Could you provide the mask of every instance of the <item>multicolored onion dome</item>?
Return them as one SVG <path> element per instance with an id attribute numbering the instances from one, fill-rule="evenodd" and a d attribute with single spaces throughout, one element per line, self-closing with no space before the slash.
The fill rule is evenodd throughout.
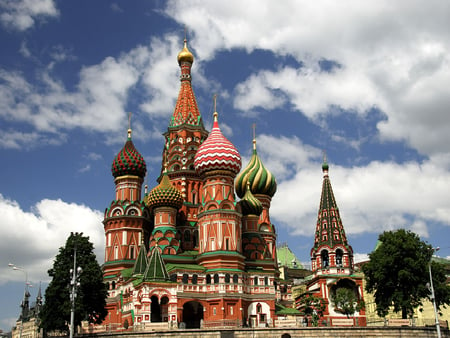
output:
<path id="1" fill-rule="evenodd" d="M 176 188 L 172 185 L 166 172 L 165 172 L 159 185 L 152 189 L 149 194 L 145 198 L 145 204 L 150 207 L 167 206 L 173 207 L 177 209 L 181 208 L 183 202 L 183 198 L 181 192 Z"/>
<path id="2" fill-rule="evenodd" d="M 123 148 L 119 152 L 114 159 L 112 165 L 111 169 L 113 177 L 116 178 L 120 176 L 131 175 L 135 175 L 144 178 L 147 170 L 145 161 L 143 157 L 136 149 L 131 139 L 131 128 L 128 131 L 128 138 Z"/>
<path id="3" fill-rule="evenodd" d="M 187 41 L 188 40 L 184 39 L 184 45 L 183 49 L 179 52 L 177 59 L 179 64 L 181 65 L 182 62 L 188 62 L 192 64 L 194 61 L 194 57 L 187 47 Z"/>
<path id="4" fill-rule="evenodd" d="M 232 143 L 224 137 L 220 130 L 218 122 L 218 113 L 214 112 L 214 122 L 212 130 L 207 138 L 198 149 L 194 159 L 194 164 L 195 168 L 199 174 L 213 170 L 228 170 L 236 174 L 240 171 L 241 165 L 241 158 L 239 153 Z"/>
<path id="5" fill-rule="evenodd" d="M 262 203 L 252 194 L 250 189 L 250 185 L 248 182 L 245 194 L 241 200 L 240 199 L 239 203 L 241 207 L 242 213 L 245 216 L 250 215 L 254 215 L 259 216 L 261 213 L 263 209 Z"/>
<path id="6" fill-rule="evenodd" d="M 250 188 L 252 193 L 256 195 L 256 194 L 267 195 L 271 197 L 275 194 L 277 187 L 276 179 L 275 178 L 270 171 L 268 171 L 262 163 L 257 153 L 256 148 L 256 140 L 253 140 L 253 153 L 249 163 L 245 169 L 239 174 L 235 181 L 235 190 L 237 195 L 241 198 L 243 197 L 246 191 L 247 183 L 250 183 Z"/>

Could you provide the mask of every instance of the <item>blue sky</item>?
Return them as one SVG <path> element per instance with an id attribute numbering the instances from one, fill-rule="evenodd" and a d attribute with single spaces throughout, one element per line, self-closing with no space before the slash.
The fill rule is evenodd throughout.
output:
<path id="1" fill-rule="evenodd" d="M 26 269 L 34 286 L 31 291 L 34 300 L 39 282 L 48 283 L 47 270 L 71 231 L 83 231 L 94 242 L 99 261 L 103 261 L 103 211 L 114 197 L 114 185 L 110 170 L 112 159 L 125 142 L 128 112 L 132 112 L 133 141 L 147 162 L 149 188 L 154 187 L 160 168 L 163 137 L 175 104 L 179 86 L 179 68 L 176 60 L 187 27 L 188 44 L 195 57 L 192 73 L 194 90 L 208 131 L 212 123 L 212 97 L 216 93 L 221 130 L 239 150 L 245 166 L 251 154 L 252 123 L 256 123 L 257 147 L 264 164 L 277 178 L 278 190 L 272 202 L 271 217 L 277 228 L 279 242 L 286 242 L 302 262 L 308 263 L 322 184 L 321 162 L 323 150 L 327 152 L 331 180 L 348 238 L 358 260 L 373 250 L 379 232 L 400 228 L 412 229 L 432 245 L 441 247 L 439 256 L 450 257 L 450 206 L 448 200 L 450 181 L 450 95 L 450 4 L 446 1 L 294 1 L 212 1 L 0 0 L 0 154 L 2 161 L 0 172 L 0 293 L 1 297 L 0 328 L 8 331 L 18 315 L 24 287 L 24 275 L 7 267 L 10 262 Z"/>

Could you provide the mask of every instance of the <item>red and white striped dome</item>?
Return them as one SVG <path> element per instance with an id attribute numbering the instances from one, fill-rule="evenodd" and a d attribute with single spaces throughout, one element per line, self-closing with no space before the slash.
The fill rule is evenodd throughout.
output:
<path id="1" fill-rule="evenodd" d="M 241 158 L 239 153 L 232 143 L 221 133 L 218 122 L 218 113 L 214 112 L 214 122 L 212 130 L 208 137 L 199 148 L 195 156 L 194 163 L 195 168 L 199 174 L 213 170 L 228 170 L 232 172 L 236 175 L 241 169 Z"/>

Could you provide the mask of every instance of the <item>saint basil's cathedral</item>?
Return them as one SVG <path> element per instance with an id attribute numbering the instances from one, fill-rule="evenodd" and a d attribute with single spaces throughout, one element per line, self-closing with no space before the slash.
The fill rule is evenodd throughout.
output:
<path id="1" fill-rule="evenodd" d="M 147 170 L 145 160 L 133 145 L 131 128 L 125 144 L 113 160 L 112 167 L 116 196 L 104 213 L 105 247 L 104 280 L 108 288 L 106 325 L 113 329 L 154 325 L 160 323 L 173 327 L 197 328 L 201 327 L 274 326 L 277 315 L 276 305 L 284 298 L 277 254 L 275 228 L 270 219 L 270 205 L 277 188 L 276 180 L 258 156 L 255 136 L 252 144 L 253 152 L 249 163 L 243 169 L 238 149 L 221 133 L 218 113 L 214 111 L 212 132 L 205 129 L 191 83 L 191 70 L 194 60 L 185 40 L 184 47 L 178 55 L 178 63 L 181 69 L 179 95 L 165 137 L 162 153 L 162 167 L 157 186 L 149 191 L 146 186 L 142 189 Z M 348 244 L 328 177 L 328 165 L 325 160 L 323 166 L 324 177 L 314 245 L 311 251 L 312 273 L 307 285 L 307 292 L 323 298 L 326 304 L 324 318 L 347 318 L 334 308 L 331 298 L 339 287 L 351 288 L 358 297 L 362 297 L 362 279 L 353 275 L 353 250 Z M 365 317 L 363 310 L 356 315 Z"/>

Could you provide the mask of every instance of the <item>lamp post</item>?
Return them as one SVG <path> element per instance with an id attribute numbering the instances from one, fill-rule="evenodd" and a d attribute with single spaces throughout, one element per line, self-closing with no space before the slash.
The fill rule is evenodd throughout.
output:
<path id="1" fill-rule="evenodd" d="M 71 306 L 70 327 L 70 338 L 73 338 L 74 330 L 74 323 L 75 305 L 75 301 L 77 294 L 77 289 L 80 285 L 79 279 L 82 271 L 81 267 L 76 268 L 76 246 L 75 244 L 74 251 L 74 262 L 73 269 L 70 269 L 71 280 L 70 283 L 70 296 Z"/>
<path id="2" fill-rule="evenodd" d="M 22 306 L 21 323 L 19 333 L 19 338 L 23 337 L 22 336 L 23 327 L 24 315 L 24 311 L 25 303 L 27 295 L 29 283 L 28 280 L 28 275 L 27 271 L 23 268 L 15 265 L 15 264 L 10 263 L 7 265 L 13 269 L 13 270 L 22 271 L 25 275 L 25 284 L 24 297 L 22 302 Z"/>
<path id="3" fill-rule="evenodd" d="M 432 275 L 431 264 L 432 260 L 430 258 L 429 266 L 430 286 L 430 288 L 432 300 L 434 310 L 435 318 L 435 323 L 436 327 L 437 335 L 438 338 L 441 338 L 441 334 L 439 320 L 438 313 L 436 305 L 435 295 L 434 291 Z M 437 252 L 439 249 L 439 247 L 435 248 L 431 248 L 433 252 Z"/>

